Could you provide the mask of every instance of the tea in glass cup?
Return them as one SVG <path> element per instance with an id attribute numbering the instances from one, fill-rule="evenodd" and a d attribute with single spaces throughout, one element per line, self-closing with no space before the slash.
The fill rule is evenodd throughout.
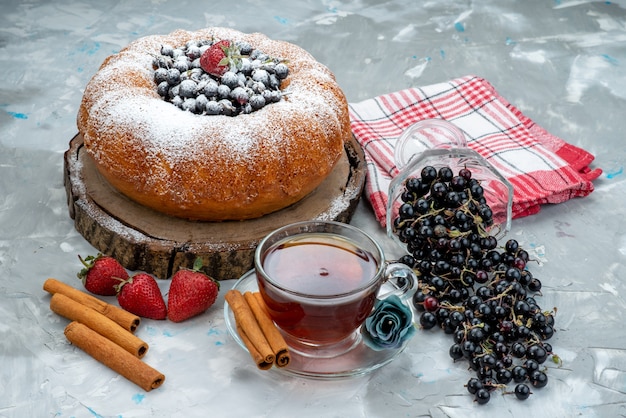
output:
<path id="1" fill-rule="evenodd" d="M 258 286 L 272 319 L 283 333 L 291 349 L 305 356 L 320 357 L 333 357 L 347 352 L 360 342 L 360 335 L 357 331 L 371 312 L 381 285 L 385 282 L 387 267 L 381 247 L 363 231 L 346 224 L 327 221 L 305 221 L 280 228 L 264 238 L 256 249 L 255 264 Z"/>

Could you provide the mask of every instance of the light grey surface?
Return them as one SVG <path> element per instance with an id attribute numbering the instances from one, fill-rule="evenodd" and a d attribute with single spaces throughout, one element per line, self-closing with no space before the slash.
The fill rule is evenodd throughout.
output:
<path id="1" fill-rule="evenodd" d="M 626 126 L 626 2 L 570 0 L 396 1 L 265 1 L 193 2 L 166 0 L 142 1 L 3 1 L 0 16 L 0 352 L 0 417 L 273 416 L 328 417 L 503 416 L 523 417 L 626 416 L 626 292 L 625 159 L 624 134 Z M 206 314 L 181 324 L 145 320 L 138 334 L 151 345 L 144 360 L 167 375 L 163 386 L 147 394 L 68 344 L 62 334 L 66 321 L 48 310 L 49 296 L 40 288 L 47 277 L 54 277 L 77 286 L 78 256 L 96 252 L 72 227 L 62 181 L 62 155 L 76 130 L 75 119 L 84 86 L 106 57 L 140 36 L 210 26 L 229 26 L 245 32 L 258 31 L 303 47 L 332 70 L 351 103 L 411 86 L 422 86 L 473 73 L 490 81 L 500 94 L 552 133 L 597 155 L 594 165 L 604 170 L 591 196 L 544 208 L 538 215 L 514 221 L 509 236 L 518 239 L 537 261 L 529 268 L 545 282 L 541 307 L 558 307 L 556 336 L 550 341 L 564 364 L 550 366 L 548 386 L 523 403 L 510 396 L 494 396 L 488 406 L 475 405 L 463 386 L 471 374 L 463 363 L 453 364 L 447 353 L 451 339 L 441 333 L 419 332 L 402 355 L 379 371 L 363 378 L 333 382 L 316 381 L 257 371 L 248 357 L 227 333 L 222 315 L 223 295 Z M 375 235 L 391 256 L 398 253 L 363 202 L 352 222 Z M 223 282 L 221 296 L 233 283 Z"/>

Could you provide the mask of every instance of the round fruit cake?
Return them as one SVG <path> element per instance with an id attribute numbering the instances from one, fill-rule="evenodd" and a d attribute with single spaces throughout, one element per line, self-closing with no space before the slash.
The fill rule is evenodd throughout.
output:
<path id="1" fill-rule="evenodd" d="M 193 32 L 179 30 L 168 35 L 141 37 L 116 54 L 108 57 L 86 87 L 77 117 L 77 124 L 87 150 L 99 172 L 119 191 L 140 204 L 171 216 L 195 220 L 215 221 L 251 219 L 282 209 L 298 201 L 316 188 L 331 172 L 344 151 L 344 143 L 351 135 L 347 102 L 332 73 L 301 48 L 287 42 L 272 40 L 262 34 L 246 34 L 226 28 L 210 28 Z"/>

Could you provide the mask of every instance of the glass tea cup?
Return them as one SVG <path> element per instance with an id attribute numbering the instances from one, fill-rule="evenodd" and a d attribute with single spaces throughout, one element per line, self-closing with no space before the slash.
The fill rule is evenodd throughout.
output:
<path id="1" fill-rule="evenodd" d="M 443 167 L 450 167 L 455 176 L 460 170 L 466 168 L 470 170 L 472 178 L 478 180 L 484 192 L 484 197 L 492 213 L 492 222 L 484 226 L 486 232 L 500 240 L 511 228 L 513 196 L 513 186 L 496 168 L 477 152 L 469 148 L 464 134 L 456 125 L 441 119 L 428 119 L 416 123 L 407 129 L 397 141 L 394 151 L 394 159 L 399 173 L 392 181 L 389 187 L 386 220 L 387 234 L 399 244 L 404 246 L 398 236 L 396 221 L 399 220 L 399 209 L 404 202 L 403 196 L 408 179 L 419 178 L 424 167 L 431 166 L 438 171 Z"/>
<path id="2" fill-rule="evenodd" d="M 407 303 L 417 287 L 417 278 L 411 268 L 399 263 L 388 263 L 379 244 L 363 231 L 351 225 L 330 221 L 304 221 L 282 227 L 272 232 L 260 242 L 255 252 L 254 260 L 258 286 L 271 318 L 282 332 L 290 349 L 305 357 L 332 358 L 348 352 L 362 342 L 359 328 L 371 312 L 382 285 L 388 281 L 393 285 L 392 290 L 384 295 L 395 294 Z"/>

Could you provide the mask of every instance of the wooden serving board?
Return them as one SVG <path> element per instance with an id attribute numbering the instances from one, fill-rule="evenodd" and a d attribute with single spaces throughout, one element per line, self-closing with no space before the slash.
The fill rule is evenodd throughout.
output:
<path id="1" fill-rule="evenodd" d="M 170 278 L 175 271 L 182 267 L 190 268 L 197 257 L 203 258 L 206 272 L 217 280 L 236 279 L 252 268 L 255 248 L 261 239 L 276 228 L 295 222 L 315 219 L 349 222 L 355 210 L 363 190 L 366 173 L 363 151 L 354 138 L 346 144 L 344 154 L 329 177 L 315 190 L 296 204 L 274 213 L 255 219 L 243 221 L 200 222 L 171 217 L 140 205 L 120 193 L 102 177 L 84 148 L 82 135 L 78 134 L 72 139 L 64 156 L 64 179 L 70 215 L 78 232 L 100 252 L 115 257 L 125 268 L 135 271 L 144 271 L 162 279 Z"/>

